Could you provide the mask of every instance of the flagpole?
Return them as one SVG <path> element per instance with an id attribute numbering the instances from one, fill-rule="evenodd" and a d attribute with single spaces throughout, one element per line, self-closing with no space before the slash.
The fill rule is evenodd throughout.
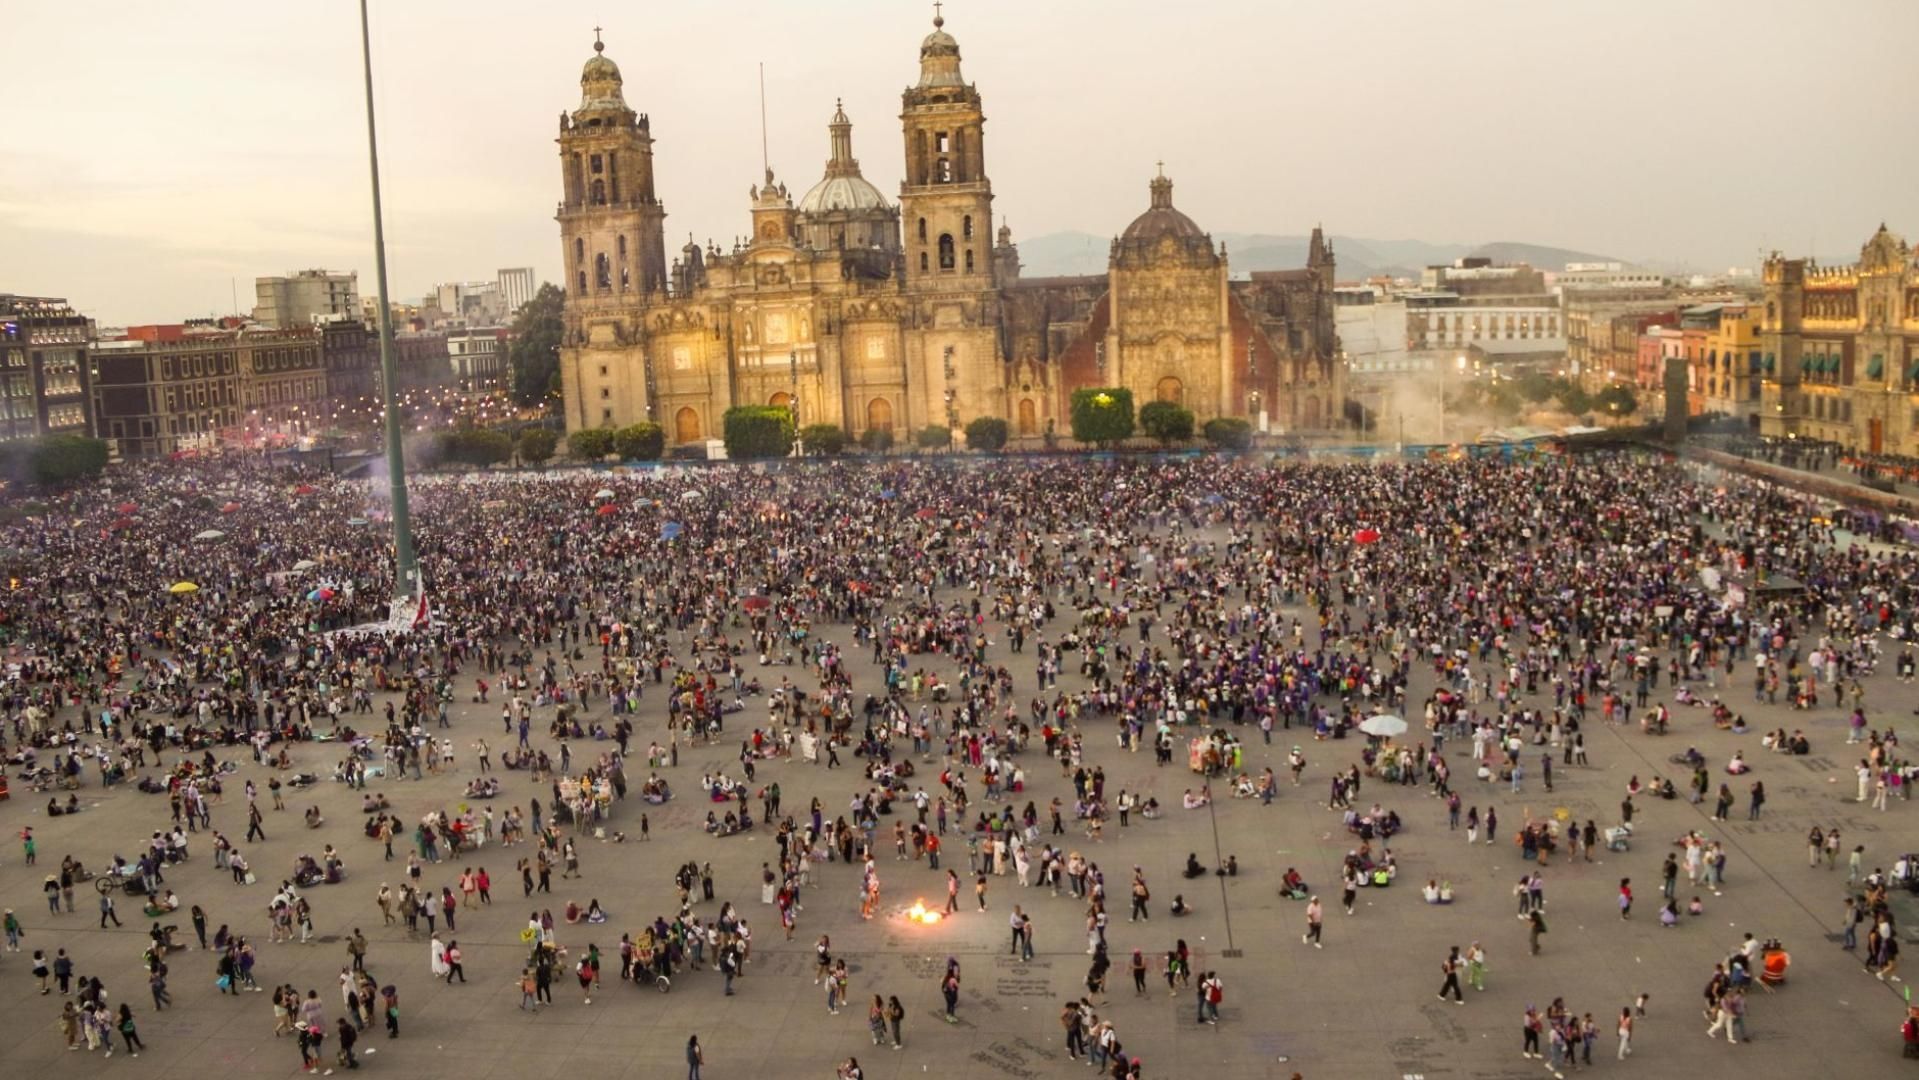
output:
<path id="1" fill-rule="evenodd" d="M 368 148 L 372 195 L 376 277 L 378 296 L 378 325 L 385 437 L 396 560 L 395 600 L 408 600 L 423 594 L 410 525 L 410 513 L 404 466 L 400 418 L 396 398 L 396 376 L 385 253 L 371 64 L 367 0 L 360 0 Z"/>

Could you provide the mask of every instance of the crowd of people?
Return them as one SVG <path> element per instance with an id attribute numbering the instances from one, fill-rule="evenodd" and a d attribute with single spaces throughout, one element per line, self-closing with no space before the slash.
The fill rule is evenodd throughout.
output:
<path id="1" fill-rule="evenodd" d="M 1330 803 L 1356 841 L 1340 872 L 1349 914 L 1358 888 L 1390 886 L 1399 868 L 1387 841 L 1412 822 L 1381 803 L 1426 786 L 1460 826 L 1460 788 L 1475 784 L 1467 839 L 1503 843 L 1493 802 L 1587 765 L 1590 736 L 1603 725 L 1668 730 L 1666 695 L 1727 714 L 1743 667 L 1757 697 L 1840 718 L 1867 754 L 1860 783 L 1905 800 L 1915 773 L 1892 732 L 1866 731 L 1866 678 L 1894 651 L 1908 680 L 1919 613 L 1919 554 L 1848 541 L 1793 492 L 1648 456 L 1604 453 L 1519 464 L 1461 458 L 1381 466 L 1227 459 L 912 462 L 435 478 L 416 485 L 412 503 L 426 597 L 418 618 L 389 619 L 394 582 L 380 497 L 364 482 L 280 469 L 252 457 L 128 465 L 0 525 L 14 588 L 5 595 L 4 751 L 11 768 L 49 788 L 129 784 L 165 798 L 175 827 L 144 842 L 131 872 L 151 895 L 243 768 L 249 845 L 290 793 L 327 781 L 303 769 L 332 757 L 332 778 L 356 788 L 454 773 L 475 801 L 533 787 L 524 807 L 438 810 L 407 827 L 366 794 L 366 836 L 412 843 L 400 892 L 380 886 L 379 909 L 412 932 L 474 905 L 471 868 L 454 885 L 425 880 L 491 844 L 533 843 L 518 864 L 525 897 L 580 875 L 579 840 L 648 839 L 647 816 L 625 806 L 629 739 L 645 728 L 648 805 L 666 803 L 682 748 L 738 739 L 738 768 L 705 777 L 708 834 L 761 838 L 761 893 L 790 939 L 820 878 L 857 867 L 859 915 L 890 919 L 880 860 L 920 863 L 945 892 L 945 914 L 987 910 L 998 878 L 1068 896 L 1087 929 L 1087 995 L 1061 1010 L 1070 1043 L 1120 1079 L 1144 1069 L 1095 1010 L 1109 964 L 1107 878 L 1121 834 L 1159 816 L 1158 801 L 1110 789 L 1103 748 L 1151 748 L 1154 764 L 1199 772 L 1180 807 L 1212 813 L 1211 782 L 1271 807 L 1277 777 L 1246 767 L 1246 752 L 1282 736 L 1295 786 L 1307 768 L 1303 745 L 1329 758 Z M 714 897 L 710 863 L 680 880 L 681 906 L 620 939 L 622 978 L 717 970 L 727 995 L 752 961 L 750 929 L 735 907 Z M 523 1006 L 542 1008 L 565 961 L 589 998 L 600 977 L 597 945 L 561 942 L 549 912 L 528 923 Z M 787 806 L 755 770 L 782 761 L 841 765 L 853 757 L 865 782 L 841 811 Z M 269 941 L 310 939 L 316 915 L 309 891 L 348 879 L 344 857 L 306 856 L 269 906 Z M 1526 862 L 1543 866 L 1562 844 L 1589 858 L 1599 830 L 1528 818 L 1511 840 Z M 502 780 L 483 737 L 462 770 L 449 733 L 458 707 L 486 707 L 500 699 Z M 1161 968 L 1170 985 L 1197 985 L 1199 1023 L 1219 1021 L 1223 981 L 1185 968 L 1182 943 Z M 1531 1034 L 1590 1049 L 1593 1023 L 1549 1012 Z M 256 987 L 244 938 L 225 935 L 222 989 Z M 1131 923 L 1154 915 L 1144 870 L 1113 874 Z M 1712 887 L 1725 854 L 1704 839 L 1684 848 L 1688 877 Z M 1530 869 L 1520 899 L 1536 953 L 1544 929 L 1542 877 Z M 216 832 L 216 858 L 241 888 L 256 879 L 238 845 Z M 1289 873 L 1285 892 L 1309 898 L 1309 942 L 1322 944 L 1319 899 Z M 1367 720 L 1402 713 L 1415 729 L 1395 739 L 1366 734 Z M 1014 908 L 1015 953 L 1031 954 L 1034 913 Z M 949 1018 L 960 996 L 957 959 L 938 980 Z M 432 974 L 465 970 L 436 938 Z M 296 1020 L 304 1050 L 319 1046 L 328 1028 Z M 605 921 L 597 899 L 559 924 Z M 1880 934 L 1890 910 L 1865 903 Z"/>

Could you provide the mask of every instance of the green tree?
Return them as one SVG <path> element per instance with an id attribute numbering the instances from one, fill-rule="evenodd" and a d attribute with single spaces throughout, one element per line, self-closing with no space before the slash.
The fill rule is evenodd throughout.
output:
<path id="1" fill-rule="evenodd" d="M 1619 384 L 1606 387 L 1593 397 L 1592 405 L 1595 410 L 1614 417 L 1624 417 L 1632 415 L 1636 411 L 1638 403 L 1636 395 L 1631 387 Z"/>
<path id="2" fill-rule="evenodd" d="M 514 316 L 511 331 L 509 358 L 512 375 L 512 397 L 520 405 L 530 407 L 543 405 L 552 408 L 559 401 L 559 349 L 563 333 L 563 314 L 565 295 L 561 288 L 545 282 Z"/>
<path id="3" fill-rule="evenodd" d="M 558 445 L 558 436 L 549 428 L 533 426 L 524 429 L 520 434 L 517 445 L 520 458 L 523 462 L 537 466 L 542 465 L 553 457 Z"/>
<path id="4" fill-rule="evenodd" d="M 1563 390 L 1564 381 L 1535 371 L 1520 376 L 1515 385 L 1518 393 L 1525 401 L 1536 404 L 1542 404 L 1553 398 Z"/>
<path id="5" fill-rule="evenodd" d="M 597 462 L 613 451 L 614 431 L 603 428 L 591 428 L 572 432 L 567 439 L 569 450 L 572 456 L 584 460 Z"/>
<path id="6" fill-rule="evenodd" d="M 792 411 L 784 406 L 754 406 L 736 406 L 727 410 L 723 418 L 723 439 L 729 458 L 747 460 L 784 457 L 792 452 L 795 436 Z"/>
<path id="7" fill-rule="evenodd" d="M 806 426 L 799 433 L 801 444 L 807 454 L 821 456 L 835 456 L 843 452 L 848 440 L 847 433 L 837 425 L 821 423 Z"/>
<path id="8" fill-rule="evenodd" d="M 988 452 L 998 451 L 1006 445 L 1009 435 L 1009 424 L 1004 418 L 981 416 L 968 423 L 964 429 L 965 441 L 968 448 Z"/>
<path id="9" fill-rule="evenodd" d="M 612 432 L 612 451 L 623 460 L 634 460 L 649 461 L 658 460 L 664 452 L 665 440 L 663 429 L 657 424 L 649 422 L 639 422 Z"/>
<path id="10" fill-rule="evenodd" d="M 1075 390 L 1071 398 L 1070 417 L 1073 437 L 1080 442 L 1109 446 L 1132 436 L 1135 428 L 1135 414 L 1132 394 L 1129 389 L 1114 387 L 1092 387 Z"/>
<path id="11" fill-rule="evenodd" d="M 929 425 L 915 434 L 915 442 L 921 449 L 935 450 L 949 448 L 953 441 L 951 428 L 941 425 Z"/>
<path id="12" fill-rule="evenodd" d="M 893 447 L 895 440 L 892 429 L 875 427 L 866 429 L 861 435 L 859 441 L 862 448 L 870 452 L 883 454 Z"/>
<path id="13" fill-rule="evenodd" d="M 1493 385 L 1484 392 L 1484 400 L 1487 408 L 1497 416 L 1503 419 L 1510 420 L 1517 417 L 1521 407 L 1521 396 L 1510 382 L 1501 382 Z"/>
<path id="14" fill-rule="evenodd" d="M 90 477 L 102 472 L 109 461 L 109 447 L 105 441 L 77 435 L 47 435 L 0 445 L 0 469 L 9 480 L 45 487 L 55 487 Z"/>
<path id="15" fill-rule="evenodd" d="M 484 467 L 506 461 L 511 457 L 514 444 L 512 439 L 502 431 L 477 428 L 461 428 L 438 433 L 437 440 L 439 457 L 446 462 Z"/>
<path id="16" fill-rule="evenodd" d="M 1204 426 L 1203 433 L 1208 442 L 1219 449 L 1242 450 L 1251 447 L 1253 435 L 1253 425 L 1246 419 L 1234 417 L 1219 417 L 1208 421 Z"/>
<path id="17" fill-rule="evenodd" d="M 1567 380 L 1557 391 L 1556 396 L 1561 406 L 1566 412 L 1576 415 L 1583 415 L 1592 409 L 1591 398 L 1584 389 Z"/>
<path id="18" fill-rule="evenodd" d="M 1139 413 L 1140 428 L 1147 435 L 1158 440 L 1164 445 L 1191 439 L 1195 429 L 1195 418 L 1192 412 L 1173 402 L 1165 401 L 1153 401 L 1142 407 Z"/>

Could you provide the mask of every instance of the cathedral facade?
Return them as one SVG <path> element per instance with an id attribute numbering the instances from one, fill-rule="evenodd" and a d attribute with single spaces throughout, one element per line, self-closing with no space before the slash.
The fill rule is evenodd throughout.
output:
<path id="1" fill-rule="evenodd" d="M 729 251 L 689 243 L 668 263 L 663 208 L 654 184 L 650 118 L 626 105 L 619 69 L 597 40 L 581 75 L 581 106 L 559 118 L 563 197 L 559 209 L 567 294 L 561 368 L 568 430 L 657 422 L 676 446 L 718 437 L 724 412 L 737 404 L 791 407 L 800 425 L 834 424 L 855 435 L 883 428 L 902 438 L 929 424 L 960 428 L 980 415 L 1005 418 L 1017 439 L 1067 432 L 1070 394 L 1085 386 L 1128 386 L 1138 404 L 1169 399 L 1192 409 L 1200 423 L 1217 416 L 1245 416 L 1269 432 L 1309 434 L 1334 430 L 1344 422 L 1345 368 L 1333 329 L 1334 256 L 1316 228 L 1305 268 L 1231 279 L 1226 250 L 1173 205 L 1171 179 L 1151 179 L 1148 208 L 1113 241 L 1106 275 L 1024 279 L 1008 227 L 994 227 L 979 91 L 961 77 L 959 46 L 938 17 L 920 48 L 920 76 L 902 97 L 903 178 L 896 203 L 865 179 L 852 149 L 852 124 L 840 108 L 828 124 L 829 157 L 822 178 L 797 199 L 770 171 L 747 192 L 752 232 Z"/>

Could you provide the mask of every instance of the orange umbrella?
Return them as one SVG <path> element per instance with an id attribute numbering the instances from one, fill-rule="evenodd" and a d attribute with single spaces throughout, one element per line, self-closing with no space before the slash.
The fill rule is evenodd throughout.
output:
<path id="1" fill-rule="evenodd" d="M 618 510 L 617 506 L 611 503 L 604 503 L 598 507 L 596 513 L 602 517 L 616 514 Z"/>
<path id="2" fill-rule="evenodd" d="M 1354 531 L 1353 539 L 1357 544 L 1368 545 L 1378 542 L 1381 538 L 1381 533 L 1376 529 L 1368 527 Z"/>

